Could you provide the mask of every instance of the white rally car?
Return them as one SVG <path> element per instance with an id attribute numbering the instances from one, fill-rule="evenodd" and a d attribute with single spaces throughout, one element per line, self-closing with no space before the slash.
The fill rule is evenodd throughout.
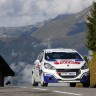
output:
<path id="1" fill-rule="evenodd" d="M 36 61 L 34 63 L 32 71 L 32 85 L 34 86 L 38 86 L 38 83 L 41 83 L 42 86 L 47 86 L 49 82 L 50 83 L 61 83 L 65 82 L 70 83 L 71 88 L 72 87 L 75 87 L 77 82 L 81 82 L 82 83 L 84 87 L 89 87 L 90 83 L 90 72 L 88 66 L 86 62 L 83 58 L 76 50 L 72 49 L 66 49 L 60 48 L 62 49 L 46 49 L 41 52 L 38 56 Z"/>

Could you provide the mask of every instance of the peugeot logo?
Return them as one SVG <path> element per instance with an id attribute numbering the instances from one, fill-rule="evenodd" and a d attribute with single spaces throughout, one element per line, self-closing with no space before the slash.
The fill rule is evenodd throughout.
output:
<path id="1" fill-rule="evenodd" d="M 66 66 L 69 67 L 69 65 Z"/>

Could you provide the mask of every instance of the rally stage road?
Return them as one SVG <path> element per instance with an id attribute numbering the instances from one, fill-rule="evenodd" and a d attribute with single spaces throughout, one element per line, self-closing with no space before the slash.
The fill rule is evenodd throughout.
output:
<path id="1" fill-rule="evenodd" d="M 96 96 L 96 89 L 94 88 L 80 88 L 74 87 L 76 88 L 68 87 L 60 87 L 57 86 L 53 87 L 8 87 L 0 88 L 0 96 Z"/>

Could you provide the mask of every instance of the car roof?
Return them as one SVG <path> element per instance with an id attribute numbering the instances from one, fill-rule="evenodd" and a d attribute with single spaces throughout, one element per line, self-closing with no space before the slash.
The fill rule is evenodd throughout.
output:
<path id="1" fill-rule="evenodd" d="M 74 49 L 69 49 L 61 48 L 57 48 L 55 49 L 46 49 L 42 50 L 46 53 L 49 52 L 49 53 L 54 52 L 78 52 Z"/>

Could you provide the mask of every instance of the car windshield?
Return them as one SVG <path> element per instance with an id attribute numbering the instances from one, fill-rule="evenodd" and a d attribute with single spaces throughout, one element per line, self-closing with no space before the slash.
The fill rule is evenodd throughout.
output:
<path id="1" fill-rule="evenodd" d="M 51 53 L 45 53 L 45 58 L 46 60 L 57 59 L 82 59 L 80 55 L 79 54 L 75 52 L 75 53 L 62 52 L 53 52 Z"/>

